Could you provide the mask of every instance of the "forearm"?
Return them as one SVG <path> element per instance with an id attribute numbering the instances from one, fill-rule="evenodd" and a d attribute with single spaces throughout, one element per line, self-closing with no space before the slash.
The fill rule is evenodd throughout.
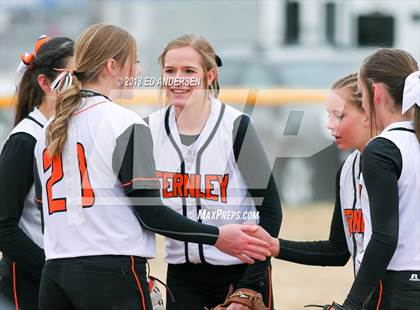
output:
<path id="1" fill-rule="evenodd" d="M 214 245 L 218 239 L 219 231 L 218 227 L 204 224 L 188 219 L 177 212 L 163 205 L 160 198 L 158 189 L 156 191 L 155 197 L 147 197 L 151 202 L 155 201 L 155 203 L 139 206 L 134 205 L 133 207 L 136 215 L 141 225 L 145 228 L 156 233 L 163 235 L 169 238 L 181 241 Z M 137 197 L 141 197 L 143 191 L 138 191 L 132 194 Z"/>
<path id="2" fill-rule="evenodd" d="M 347 245 L 343 223 L 341 206 L 340 187 L 341 166 L 337 173 L 335 184 L 336 182 L 336 197 L 333 215 L 331 221 L 329 239 L 322 241 L 292 241 L 280 239 L 280 245 L 279 258 L 288 261 L 300 264 L 322 266 L 343 266 L 348 262 L 350 255 Z"/>
<path id="3" fill-rule="evenodd" d="M 274 177 L 270 175 L 267 187 L 263 189 L 249 189 L 251 196 L 255 198 L 256 204 L 256 208 L 259 214 L 259 220 L 258 224 L 265 230 L 273 237 L 277 237 L 279 233 L 282 220 L 282 213 L 281 204 L 278 191 L 275 184 Z M 258 205 L 258 197 L 263 197 L 263 201 L 262 204 Z"/>
<path id="4" fill-rule="evenodd" d="M 330 240 L 320 241 L 299 242 L 280 239 L 280 252 L 278 258 L 283 260 L 305 265 L 328 266 L 343 266 L 348 262 L 350 255 L 348 249 L 344 244 L 336 244 Z"/>

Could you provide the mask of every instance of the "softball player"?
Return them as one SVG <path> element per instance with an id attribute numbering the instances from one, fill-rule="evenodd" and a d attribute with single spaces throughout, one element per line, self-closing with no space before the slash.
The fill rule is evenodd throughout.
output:
<path id="1" fill-rule="evenodd" d="M 0 193 L 1 197 L 0 216 L 0 251 L 4 254 L 0 264 L 0 309 L 38 309 L 38 294 L 42 268 L 45 260 L 43 245 L 41 225 L 41 211 L 35 206 L 34 195 L 33 155 L 35 144 L 43 127 L 54 108 L 55 98 L 50 86 L 58 74 L 57 68 L 67 68 L 72 66 L 73 46 L 73 40 L 66 38 L 50 38 L 43 36 L 37 40 L 33 53 L 22 55 L 22 61 L 19 71 L 22 75 L 17 90 L 17 101 L 15 119 L 15 127 L 9 135 L 4 143 L 0 157 Z"/>
<path id="2" fill-rule="evenodd" d="M 363 152 L 362 163 L 362 174 L 360 179 L 361 195 L 361 203 L 365 220 L 364 255 L 356 278 L 344 304 L 345 309 L 361 309 L 376 286 L 380 286 L 381 309 L 418 309 L 420 302 L 420 206 L 420 79 L 417 62 L 408 52 L 397 49 L 379 49 L 364 60 L 359 73 L 359 88 L 362 93 L 363 107 L 371 118 L 374 132 L 380 134 L 369 141 Z"/>
<path id="3" fill-rule="evenodd" d="M 326 105 L 329 118 L 327 127 L 331 132 L 335 142 L 340 150 L 354 150 L 347 158 L 338 171 L 336 179 L 336 195 L 335 206 L 331 224 L 329 240 L 323 241 L 299 242 L 280 239 L 280 249 L 278 257 L 283 260 L 309 265 L 330 266 L 344 266 L 351 257 L 353 263 L 354 275 L 356 276 L 363 257 L 364 247 L 363 243 L 365 226 L 359 191 L 359 182 L 361 171 L 360 155 L 371 136 L 369 119 L 362 107 L 362 99 L 358 89 L 357 74 L 351 74 L 335 82 L 327 99 Z M 378 302 L 377 291 L 365 309 L 376 309 Z"/>
<path id="4" fill-rule="evenodd" d="M 163 81 L 169 81 L 173 78 L 200 80 L 200 85 L 191 85 L 192 83 L 165 84 L 163 90 L 168 103 L 167 107 L 152 114 L 147 119 L 152 134 L 157 175 L 162 183 L 161 196 L 165 205 L 186 217 L 195 221 L 220 226 L 229 223 L 243 223 L 253 220 L 274 236 L 278 235 L 282 216 L 279 195 L 264 151 L 249 117 L 216 99 L 219 92 L 217 67 L 221 65 L 221 61 L 205 38 L 193 35 L 185 35 L 174 40 L 167 45 L 160 57 Z M 174 304 L 168 297 L 167 310 L 181 310 L 210 308 L 223 303 L 231 285 L 238 291 L 230 296 L 242 295 L 249 298 L 260 292 L 268 308 L 273 309 L 269 261 L 260 261 L 252 265 L 246 265 L 237 258 L 221 252 L 214 246 L 201 243 L 195 244 L 167 238 L 166 259 L 168 264 L 167 283 L 175 298 Z M 245 307 L 233 299 L 228 299 L 224 305 L 230 309 L 239 309 Z M 252 212 L 259 212 L 259 220 L 246 217 Z"/>
<path id="5" fill-rule="evenodd" d="M 44 225 L 44 242 L 46 261 L 41 280 L 40 291 L 40 306 L 42 310 L 59 309 L 151 309 L 151 302 L 147 286 L 145 265 L 147 258 L 155 256 L 155 232 L 183 241 L 211 244 L 248 262 L 253 262 L 250 258 L 263 259 L 266 254 L 266 243 L 250 237 L 245 232 L 257 229 L 250 225 L 227 225 L 220 228 L 188 220 L 160 203 L 160 184 L 155 175 L 152 141 L 149 128 L 140 117 L 112 102 L 112 98 L 128 96 L 130 92 L 120 81 L 137 75 L 136 52 L 136 42 L 128 32 L 115 26 L 103 24 L 98 24 L 90 27 L 81 34 L 75 45 L 75 71 L 67 71 L 56 83 L 70 82 L 70 86 L 58 96 L 55 118 L 44 129 L 45 138 L 38 140 L 35 150 L 38 178 L 37 197 L 42 198 Z"/>

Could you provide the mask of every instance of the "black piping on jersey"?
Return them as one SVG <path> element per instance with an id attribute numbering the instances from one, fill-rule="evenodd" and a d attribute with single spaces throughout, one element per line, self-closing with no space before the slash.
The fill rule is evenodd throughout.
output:
<path id="1" fill-rule="evenodd" d="M 249 119 L 247 115 L 246 116 L 245 114 L 241 116 L 241 118 L 236 135 L 234 138 L 233 147 L 233 151 L 235 160 L 237 163 L 240 153 L 240 151 L 242 148 L 243 143 L 245 139 L 246 132 L 248 128 L 249 123 Z"/>
<path id="2" fill-rule="evenodd" d="M 241 120 L 238 127 L 238 130 L 234 139 L 233 146 L 233 150 L 235 161 L 238 161 L 240 151 L 242 148 L 243 143 L 245 139 L 246 131 L 247 131 L 250 120 L 251 119 L 247 116 L 252 114 L 252 112 L 255 107 L 257 96 L 257 90 L 250 90 L 248 95 L 243 113 Z"/>
<path id="3" fill-rule="evenodd" d="M 352 214 L 354 214 L 356 204 L 357 200 L 356 177 L 355 179 L 355 165 L 357 160 L 357 156 L 356 156 L 352 164 L 352 179 L 354 194 L 353 204 L 352 208 L 353 212 Z M 355 238 L 355 235 L 352 231 L 351 233 L 352 237 L 353 245 L 353 255 L 352 253 L 353 267 L 354 277 L 356 277 L 356 256 L 357 246 Z M 349 226 L 350 232 L 351 230 L 351 228 Z"/>
<path id="4" fill-rule="evenodd" d="M 222 103 L 218 118 L 207 140 L 200 149 L 197 154 L 196 161 L 196 174 L 200 174 L 201 169 L 200 168 L 201 161 L 201 157 L 204 151 L 210 143 L 219 127 L 221 121 L 223 117 L 226 105 Z M 201 209 L 201 198 L 197 197 L 196 198 L 197 217 L 199 222 L 202 222 L 202 219 L 198 217 L 199 212 Z M 205 260 L 203 248 L 203 244 L 201 242 L 199 245 L 198 243 L 200 258 L 202 263 L 203 263 L 207 262 Z"/>
<path id="5" fill-rule="evenodd" d="M 185 174 L 185 161 L 183 157 L 182 153 L 177 144 L 176 144 L 170 131 L 169 122 L 169 118 L 171 106 L 169 106 L 165 114 L 165 130 L 171 143 L 175 149 L 181 162 L 180 169 L 181 174 Z M 187 217 L 187 212 L 186 197 L 182 197 L 182 204 L 183 216 Z M 188 246 L 188 242 L 184 242 L 184 249 L 186 261 L 187 263 L 191 262 L 189 261 Z"/>
<path id="6" fill-rule="evenodd" d="M 407 131 L 413 133 L 415 133 L 415 130 L 413 129 L 411 129 L 403 127 L 395 127 L 397 128 L 393 128 L 387 131 Z"/>
<path id="7" fill-rule="evenodd" d="M 33 169 L 34 177 L 35 197 L 35 202 L 36 206 L 40 213 L 41 217 L 41 230 L 43 235 L 44 233 L 44 216 L 42 210 L 42 187 L 36 162 L 36 160 L 34 160 L 34 165 Z"/>
<path id="8" fill-rule="evenodd" d="M 390 131 L 404 131 L 409 132 L 414 134 L 416 133 L 414 129 L 412 129 L 404 127 L 397 127 L 387 130 Z M 400 178 L 402 169 L 401 167 L 400 176 L 399 174 L 398 179 Z"/>
<path id="9" fill-rule="evenodd" d="M 196 160 L 196 174 L 199 174 L 200 172 L 201 157 L 204 151 L 210 143 L 214 136 L 219 126 L 225 111 L 225 106 L 226 105 L 222 104 L 217 121 L 211 133 L 206 141 L 197 153 Z M 172 135 L 170 131 L 169 123 L 170 107 L 166 110 L 165 119 L 165 129 L 170 141 L 174 147 L 178 155 L 181 162 L 181 173 L 185 175 L 185 162 L 181 151 L 178 146 L 174 140 Z M 201 263 L 206 263 L 203 249 L 203 244 L 198 244 L 199 252 Z M 183 215 L 187 218 L 187 210 L 186 197 L 182 197 L 183 211 Z M 201 198 L 196 198 L 196 202 L 197 214 L 199 214 L 199 210 L 201 210 Z M 188 243 L 184 241 L 185 248 L 185 252 L 186 262 L 189 263 L 188 250 Z M 198 223 L 203 221 L 199 218 L 198 218 Z"/>
<path id="10" fill-rule="evenodd" d="M 34 122 L 42 128 L 43 128 L 43 125 L 38 121 L 32 117 L 28 115 L 26 118 Z"/>

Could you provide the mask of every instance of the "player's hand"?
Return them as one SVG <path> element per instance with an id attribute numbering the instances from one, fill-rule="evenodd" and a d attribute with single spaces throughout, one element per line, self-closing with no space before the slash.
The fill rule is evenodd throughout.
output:
<path id="1" fill-rule="evenodd" d="M 269 244 L 269 248 L 271 255 L 271 256 L 278 257 L 280 248 L 280 243 L 279 239 L 273 237 L 266 231 L 260 226 L 257 226 L 257 229 L 249 234 L 254 237 L 267 242 Z"/>
<path id="2" fill-rule="evenodd" d="M 221 227 L 219 227 L 219 237 L 215 244 L 216 248 L 232 256 L 236 257 L 245 263 L 251 264 L 254 263 L 254 259 L 265 261 L 266 257 L 271 255 L 269 248 L 270 244 L 251 235 L 258 229 L 257 225 L 228 224 Z"/>
<path id="3" fill-rule="evenodd" d="M 232 303 L 225 309 L 228 310 L 249 310 L 249 307 L 243 305 L 238 303 Z"/>

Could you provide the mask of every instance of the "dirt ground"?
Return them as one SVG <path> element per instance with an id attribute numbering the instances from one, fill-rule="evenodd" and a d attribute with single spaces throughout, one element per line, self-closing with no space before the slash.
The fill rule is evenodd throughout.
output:
<path id="1" fill-rule="evenodd" d="M 273 272 L 272 276 L 274 293 L 275 309 L 280 310 L 288 310 L 303 309 L 303 306 L 309 304 L 324 304 L 333 301 L 342 302 L 345 298 L 351 286 L 353 278 L 352 267 L 350 262 L 344 267 L 321 267 L 305 266 L 273 259 Z M 291 240 L 323 240 L 328 238 L 330 222 L 332 215 L 332 205 L 312 205 L 304 208 L 283 208 L 283 223 L 281 228 L 280 237 Z M 150 261 L 151 270 L 152 274 L 163 280 L 166 278 L 166 265 L 164 261 L 164 240 L 159 235 L 158 240 L 158 258 Z"/>

